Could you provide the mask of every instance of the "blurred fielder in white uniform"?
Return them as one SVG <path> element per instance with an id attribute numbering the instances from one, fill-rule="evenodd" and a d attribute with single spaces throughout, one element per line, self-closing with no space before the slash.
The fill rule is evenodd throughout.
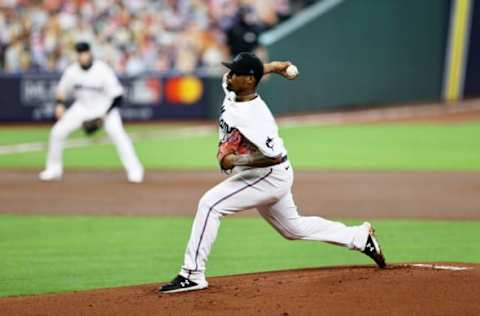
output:
<path id="1" fill-rule="evenodd" d="M 123 127 L 121 117 L 117 108 L 122 101 L 123 89 L 118 79 L 111 68 L 106 63 L 94 59 L 89 44 L 85 42 L 78 42 L 75 47 L 78 54 L 78 62 L 71 65 L 64 72 L 57 87 L 55 115 L 58 120 L 53 127 L 50 135 L 46 169 L 39 174 L 40 180 L 45 181 L 60 180 L 63 174 L 63 156 L 64 143 L 70 133 L 82 127 L 89 136 L 103 126 L 116 147 L 123 165 L 127 172 L 128 181 L 135 183 L 143 182 L 144 170 L 135 152 L 131 141 Z M 65 100 L 71 96 L 75 101 L 71 107 L 65 110 Z"/>

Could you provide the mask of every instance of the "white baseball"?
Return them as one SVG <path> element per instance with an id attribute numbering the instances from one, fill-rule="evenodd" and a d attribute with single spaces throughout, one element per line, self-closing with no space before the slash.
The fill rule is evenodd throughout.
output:
<path id="1" fill-rule="evenodd" d="M 297 77 L 299 72 L 297 67 L 296 66 L 292 64 L 293 65 L 289 65 L 286 70 L 286 73 L 288 77 L 288 79 L 293 79 Z"/>

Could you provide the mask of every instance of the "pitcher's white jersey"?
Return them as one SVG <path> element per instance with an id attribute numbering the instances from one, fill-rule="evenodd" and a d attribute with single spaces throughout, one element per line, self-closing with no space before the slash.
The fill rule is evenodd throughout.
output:
<path id="1" fill-rule="evenodd" d="M 123 89 L 119 81 L 110 67 L 105 63 L 99 60 L 94 60 L 92 66 L 87 70 L 83 70 L 78 63 L 74 63 L 67 68 L 61 78 L 57 90 L 66 96 L 72 96 L 79 105 L 84 107 L 94 116 L 100 116 L 104 115 L 110 106 L 114 98 L 123 94 Z"/>
<path id="2" fill-rule="evenodd" d="M 219 140 L 223 142 L 233 129 L 238 129 L 240 133 L 258 148 L 265 156 L 270 157 L 286 156 L 287 154 L 283 141 L 278 132 L 278 127 L 271 112 L 259 95 L 250 101 L 239 102 L 235 102 L 235 94 L 226 90 L 225 81 L 223 85 L 226 95 L 221 110 L 221 114 L 219 120 Z"/>

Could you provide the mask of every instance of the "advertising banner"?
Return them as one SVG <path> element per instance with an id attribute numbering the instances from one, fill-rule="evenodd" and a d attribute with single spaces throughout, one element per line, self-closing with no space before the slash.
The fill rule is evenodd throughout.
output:
<path id="1" fill-rule="evenodd" d="M 125 90 L 124 103 L 120 109 L 123 119 L 131 121 L 141 121 L 163 119 L 199 119 L 208 117 L 206 79 L 195 76 L 173 76 L 163 77 L 157 75 L 131 78 L 120 78 Z M 25 74 L 12 76 L 0 76 L 0 121 L 22 122 L 49 121 L 53 120 L 53 111 L 55 104 L 55 90 L 59 79 L 59 75 L 37 74 Z"/>

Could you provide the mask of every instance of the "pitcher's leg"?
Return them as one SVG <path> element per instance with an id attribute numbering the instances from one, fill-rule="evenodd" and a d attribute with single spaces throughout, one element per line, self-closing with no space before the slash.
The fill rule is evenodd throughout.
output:
<path id="1" fill-rule="evenodd" d="M 299 215 L 291 193 L 288 193 L 276 203 L 267 207 L 262 207 L 258 208 L 261 215 L 278 231 L 287 239 L 317 240 L 340 245 L 345 246 L 352 249 L 363 250 L 367 240 L 369 232 L 369 226 L 366 224 L 355 226 L 347 226 L 340 222 L 331 221 L 320 217 Z"/>
<path id="2" fill-rule="evenodd" d="M 105 130 L 115 145 L 121 161 L 126 170 L 129 181 L 134 182 L 142 182 L 144 170 L 136 154 L 130 138 L 126 133 L 123 126 L 120 115 L 117 109 L 113 109 L 107 116 L 105 120 Z"/>
<path id="3" fill-rule="evenodd" d="M 50 133 L 48 153 L 47 152 L 46 168 L 40 175 L 40 180 L 50 180 L 56 177 L 60 177 L 63 172 L 63 154 L 64 144 L 69 134 L 80 127 L 83 119 L 83 114 L 81 109 L 75 106 L 70 107 L 64 114 L 54 125 Z"/>
<path id="4" fill-rule="evenodd" d="M 271 173 L 267 172 L 254 179 L 244 180 L 241 175 L 234 176 L 222 182 L 207 192 L 200 200 L 192 228 L 191 234 L 185 254 L 184 264 L 179 274 L 194 281 L 205 282 L 205 277 L 204 273 L 210 251 L 214 241 L 215 241 L 220 224 L 220 218 L 224 215 L 230 214 L 262 205 L 267 204 L 270 198 L 269 189 L 270 184 L 267 180 Z"/>
<path id="5" fill-rule="evenodd" d="M 220 218 L 224 215 L 213 205 L 215 204 L 214 200 L 209 198 L 206 193 L 199 202 L 197 212 L 193 223 L 189 240 L 185 253 L 183 265 L 180 274 L 186 278 L 198 282 L 206 282 L 204 273 L 209 254 L 212 246 L 216 238 L 220 224 Z"/>

